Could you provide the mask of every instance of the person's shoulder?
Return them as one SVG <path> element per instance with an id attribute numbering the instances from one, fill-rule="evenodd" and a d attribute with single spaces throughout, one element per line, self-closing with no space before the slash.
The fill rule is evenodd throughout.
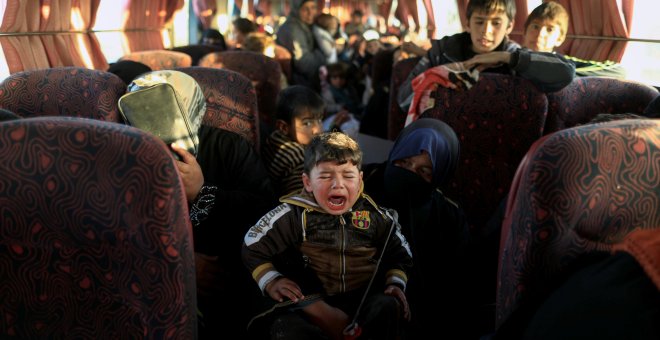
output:
<path id="1" fill-rule="evenodd" d="M 465 32 L 461 32 L 452 35 L 448 35 L 438 40 L 431 40 L 431 44 L 430 55 L 434 58 L 439 58 L 439 64 L 443 64 L 449 62 L 464 60 L 463 51 L 470 48 L 471 44 L 471 39 L 469 33 Z"/>

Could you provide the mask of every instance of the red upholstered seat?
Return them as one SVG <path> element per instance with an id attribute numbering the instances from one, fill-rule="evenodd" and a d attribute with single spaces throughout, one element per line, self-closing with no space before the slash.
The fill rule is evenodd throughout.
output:
<path id="1" fill-rule="evenodd" d="M 532 146 L 518 169 L 509 196 L 501 237 L 497 291 L 496 315 L 498 327 L 535 301 L 542 300 L 585 255 L 608 252 L 634 230 L 660 227 L 660 142 L 658 136 L 660 122 L 653 120 L 620 120 L 606 123 L 586 125 L 562 130 L 541 139 Z"/>
<path id="2" fill-rule="evenodd" d="M 0 107 L 11 111 L 23 117 L 44 116 L 72 116 L 116 122 L 120 121 L 117 103 L 118 99 L 125 93 L 126 87 L 123 81 L 112 73 L 78 67 L 61 67 L 48 69 L 25 71 L 12 74 L 0 83 Z"/>
<path id="3" fill-rule="evenodd" d="M 482 73 L 479 80 L 469 91 L 458 91 L 441 87 L 433 94 L 436 104 L 434 108 L 423 113 L 421 117 L 429 117 L 442 120 L 453 128 L 461 143 L 461 158 L 454 178 L 449 184 L 446 194 L 450 197 L 457 199 L 463 208 L 473 231 L 479 232 L 490 218 L 508 192 L 517 167 L 530 146 L 540 137 L 544 125 L 547 106 L 546 96 L 525 79 L 502 74 Z"/>
<path id="4" fill-rule="evenodd" d="M 185 194 L 172 156 L 166 145 L 156 137 L 125 125 L 72 117 L 37 117 L 0 123 L 0 217 L 0 338 L 13 337 L 24 339 L 48 338 L 109 339 L 194 339 L 197 332 L 196 299 L 192 233 Z"/>
<path id="5" fill-rule="evenodd" d="M 123 56 L 118 60 L 130 60 L 142 63 L 150 67 L 154 71 L 159 70 L 172 69 L 178 67 L 188 67 L 192 65 L 192 57 L 186 53 L 168 50 L 147 50 L 145 51 L 139 51 L 130 53 Z"/>
<path id="6" fill-rule="evenodd" d="M 235 132 L 247 138 L 258 150 L 259 140 L 259 121 L 257 109 L 256 91 L 249 79 L 241 74 L 230 70 L 224 69 L 200 67 L 189 67 L 187 68 L 180 68 L 176 70 L 186 73 L 196 80 L 204 92 L 206 99 L 207 109 L 203 124 Z"/>
<path id="7" fill-rule="evenodd" d="M 601 77 L 582 77 L 574 79 L 568 86 L 557 92 L 548 93 L 548 115 L 544 135 L 563 129 L 587 123 L 597 115 L 601 113 L 632 113 L 641 114 L 653 99 L 659 95 L 658 91 L 654 88 L 645 84 L 632 81 Z"/>
<path id="8" fill-rule="evenodd" d="M 250 51 L 236 50 L 234 51 L 227 51 L 208 54 L 200 60 L 199 66 L 227 69 L 237 72 L 245 76 L 251 80 L 256 90 L 257 100 L 257 104 L 259 115 L 263 122 L 274 128 L 276 104 L 277 97 L 280 91 L 280 82 L 282 75 L 282 70 L 280 64 L 273 59 L 262 54 Z"/>

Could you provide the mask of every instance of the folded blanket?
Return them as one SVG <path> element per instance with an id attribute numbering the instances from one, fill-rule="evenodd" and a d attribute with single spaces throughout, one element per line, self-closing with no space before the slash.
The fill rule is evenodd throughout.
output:
<path id="1" fill-rule="evenodd" d="M 411 84 L 414 93 L 412 102 L 405 122 L 405 126 L 409 125 L 421 115 L 421 113 L 430 108 L 434 107 L 434 101 L 430 94 L 437 89 L 438 85 L 457 90 L 469 89 L 478 81 L 479 71 L 474 68 L 470 70 L 457 69 L 459 64 L 448 64 L 434 67 L 427 70 L 413 79 Z"/>

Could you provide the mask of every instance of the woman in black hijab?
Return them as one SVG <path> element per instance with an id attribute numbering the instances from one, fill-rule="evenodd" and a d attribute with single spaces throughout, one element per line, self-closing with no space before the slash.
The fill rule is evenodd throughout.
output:
<path id="1" fill-rule="evenodd" d="M 423 118 L 414 122 L 404 129 L 397 139 L 385 163 L 365 166 L 363 170 L 365 179 L 365 191 L 380 205 L 397 210 L 403 233 L 410 245 L 413 255 L 414 266 L 407 291 L 410 301 L 412 316 L 410 334 L 412 338 L 419 338 L 423 335 L 449 333 L 449 328 L 455 326 L 463 314 L 458 310 L 462 308 L 459 290 L 462 286 L 463 249 L 467 242 L 468 229 L 464 214 L 457 204 L 446 197 L 439 189 L 453 174 L 458 163 L 460 147 L 456 133 L 445 123 L 437 119 Z"/>

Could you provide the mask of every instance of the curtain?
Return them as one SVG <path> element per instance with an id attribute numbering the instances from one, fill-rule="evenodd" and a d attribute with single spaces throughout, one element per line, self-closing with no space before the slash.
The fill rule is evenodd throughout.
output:
<path id="1" fill-rule="evenodd" d="M 431 0 L 424 0 L 424 2 L 425 8 L 427 12 L 428 21 L 428 37 L 434 37 L 436 29 L 434 10 Z"/>
<path id="2" fill-rule="evenodd" d="M 519 43 L 522 43 L 523 38 L 524 25 L 527 17 L 529 13 L 528 5 L 527 4 L 527 0 L 516 0 L 516 14 L 514 20 L 514 26 L 512 31 L 509 35 L 509 38 Z"/>
<path id="3" fill-rule="evenodd" d="M 46 51 L 50 67 L 72 66 L 83 66 L 84 64 L 80 56 L 75 49 L 75 36 L 78 34 L 55 34 L 39 36 Z M 43 32 L 65 32 L 71 30 L 71 1 L 65 0 L 42 0 L 40 26 L 38 31 Z"/>
<path id="4" fill-rule="evenodd" d="M 29 70 L 47 68 L 50 66 L 46 52 L 39 36 L 10 36 L 6 37 L 0 37 L 0 41 L 8 66 L 9 72 L 13 73 L 25 70 Z M 6 0 L 6 5 L 3 17 L 3 21 L 0 27 L 0 31 L 4 33 L 17 33 L 34 32 L 39 31 L 40 13 L 40 4 L 36 1 Z"/>
<path id="5" fill-rule="evenodd" d="M 468 22 L 467 19 L 467 5 L 469 0 L 456 0 L 458 8 L 459 18 L 464 31 L 465 30 L 466 30 Z"/>
<path id="6" fill-rule="evenodd" d="M 125 11 L 127 18 L 122 29 L 128 30 L 124 33 L 128 46 L 127 53 L 146 50 L 159 50 L 164 48 L 162 36 L 162 32 L 166 24 L 172 17 L 175 11 L 183 6 L 183 0 L 154 0 L 150 1 L 129 1 L 128 5 Z M 143 30 L 141 31 L 131 31 L 133 30 Z"/>
<path id="7" fill-rule="evenodd" d="M 215 0 L 193 0 L 192 4 L 193 10 L 196 16 L 201 24 L 203 29 L 207 29 L 211 28 L 213 18 L 214 18 L 217 12 L 217 5 Z"/>
<path id="8" fill-rule="evenodd" d="M 102 52 L 100 44 L 95 34 L 93 33 L 78 35 L 79 42 L 78 47 L 83 56 L 83 62 L 88 67 L 100 70 L 107 70 L 108 66 L 107 60 Z M 74 27 L 74 29 L 83 31 L 90 30 L 94 27 L 96 21 L 97 13 L 101 0 L 73 0 L 72 5 L 74 12 L 78 9 L 81 21 L 80 23 L 80 27 Z"/>
<path id="9" fill-rule="evenodd" d="M 592 0 L 576 1 L 560 0 L 559 2 L 566 8 L 570 15 L 568 34 L 591 36 L 619 37 L 628 38 L 632 23 L 632 11 L 634 4 L 634 0 L 621 0 L 623 6 L 619 7 L 618 0 Z M 561 47 L 562 53 L 584 59 L 602 61 L 608 60 L 620 62 L 627 44 L 625 41 L 582 39 L 568 39 Z"/>

